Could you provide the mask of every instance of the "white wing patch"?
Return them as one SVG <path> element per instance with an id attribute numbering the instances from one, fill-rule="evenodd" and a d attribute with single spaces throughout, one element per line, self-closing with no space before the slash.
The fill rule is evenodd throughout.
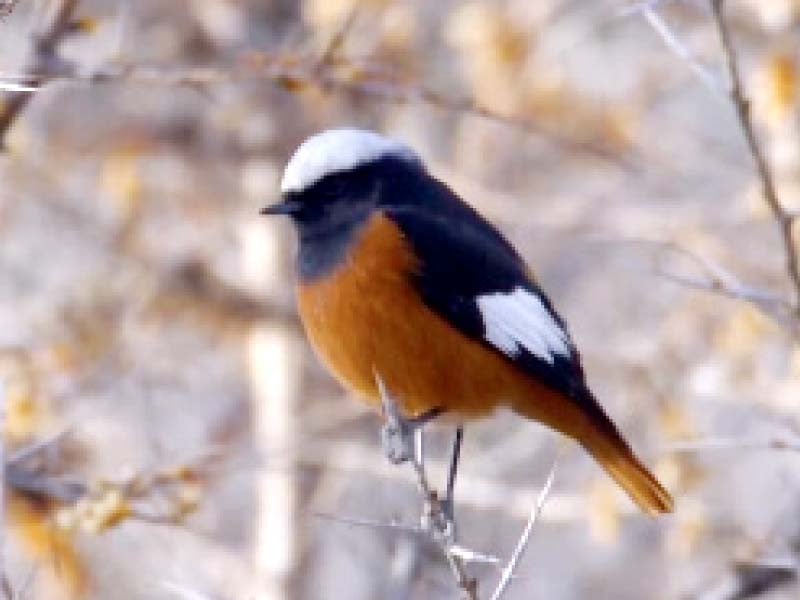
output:
<path id="1" fill-rule="evenodd" d="M 521 287 L 517 287 L 511 292 L 499 292 L 479 296 L 476 301 L 483 320 L 486 340 L 507 355 L 514 357 L 519 355 L 524 349 L 552 365 L 556 355 L 571 356 L 571 344 L 568 334 L 559 324 L 537 295 Z"/>
<path id="2" fill-rule="evenodd" d="M 341 128 L 328 130 L 310 137 L 301 144 L 289 161 L 285 169 L 281 184 L 281 193 L 301 192 L 328 175 L 349 170 L 386 156 L 395 156 L 402 159 L 416 162 L 420 160 L 414 151 L 403 143 L 371 131 L 356 129 Z"/>

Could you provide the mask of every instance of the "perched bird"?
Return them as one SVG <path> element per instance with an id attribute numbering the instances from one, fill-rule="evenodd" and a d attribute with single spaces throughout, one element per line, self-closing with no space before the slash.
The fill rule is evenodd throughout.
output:
<path id="1" fill-rule="evenodd" d="M 508 407 L 523 417 L 536 420 L 578 441 L 645 512 L 653 515 L 673 511 L 673 499 L 636 457 L 586 385 L 578 353 L 564 323 L 518 253 L 500 233 L 448 187 L 428 172 L 417 154 L 404 144 L 370 131 L 334 128 L 308 138 L 288 161 L 281 184 L 282 202 L 262 210 L 263 214 L 289 214 L 299 234 L 297 299 L 302 323 L 319 357 L 344 385 L 375 406 L 382 406 L 377 376 L 397 400 L 398 406 L 409 420 L 444 411 L 461 420 L 488 415 L 500 407 Z"/>

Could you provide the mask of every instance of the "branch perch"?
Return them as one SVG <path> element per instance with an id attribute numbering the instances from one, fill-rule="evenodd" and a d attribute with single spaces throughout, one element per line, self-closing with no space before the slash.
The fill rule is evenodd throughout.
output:
<path id="1" fill-rule="evenodd" d="M 20 83 L 3 84 L 3 88 L 9 93 L 0 103 L 0 150 L 4 147 L 7 131 L 31 99 L 33 90 L 44 82 L 58 75 L 64 75 L 68 65 L 57 56 L 57 49 L 62 40 L 73 31 L 73 17 L 80 0 L 61 0 L 53 9 L 51 18 L 43 30 L 35 34 L 32 41 L 32 52 L 26 68 L 26 78 L 36 82 L 36 86 L 24 85 Z"/>
<path id="2" fill-rule="evenodd" d="M 407 458 L 409 448 L 408 439 L 409 431 L 415 435 L 415 443 L 409 458 L 416 476 L 418 489 L 423 499 L 423 507 L 420 522 L 421 528 L 440 549 L 448 564 L 464 600 L 478 600 L 477 579 L 467 573 L 463 549 L 456 545 L 455 535 L 456 525 L 454 517 L 447 508 L 447 504 L 431 486 L 425 470 L 422 448 L 422 430 L 402 417 L 396 402 L 380 376 L 376 373 L 376 379 L 382 400 L 386 422 L 383 435 L 384 441 L 394 432 L 401 436 L 405 435 L 405 440 L 398 445 L 393 441 L 385 446 L 391 449 L 401 448 L 403 456 Z M 387 453 L 392 461 L 392 453 Z"/>
<path id="3" fill-rule="evenodd" d="M 795 318 L 800 318 L 800 263 L 798 259 L 794 229 L 795 215 L 786 209 L 779 199 L 774 180 L 763 151 L 757 138 L 753 121 L 750 101 L 745 93 L 736 52 L 730 31 L 724 18 L 724 0 L 711 0 L 711 6 L 715 24 L 719 34 L 730 80 L 730 88 L 729 93 L 736 110 L 739 123 L 756 166 L 758 176 L 761 182 L 763 196 L 780 228 L 786 259 L 786 268 L 794 290 L 793 313 Z"/>
<path id="4" fill-rule="evenodd" d="M 501 600 L 508 588 L 519 561 L 528 545 L 532 531 L 539 518 L 546 503 L 550 495 L 555 478 L 558 461 L 558 454 L 554 459 L 544 486 L 540 492 L 525 528 L 508 563 L 502 572 L 500 580 L 491 600 Z"/>

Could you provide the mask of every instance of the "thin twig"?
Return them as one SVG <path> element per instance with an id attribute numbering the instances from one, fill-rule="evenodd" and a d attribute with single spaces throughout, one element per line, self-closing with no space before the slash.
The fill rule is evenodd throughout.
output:
<path id="1" fill-rule="evenodd" d="M 778 197 L 774 180 L 757 138 L 751 112 L 751 104 L 744 91 L 736 53 L 731 34 L 724 17 L 724 0 L 711 0 L 712 13 L 721 41 L 730 80 L 730 96 L 736 109 L 739 122 L 751 154 L 755 162 L 762 189 L 763 196 L 780 228 L 786 257 L 786 268 L 794 290 L 793 315 L 800 319 L 800 265 L 796 249 L 793 226 L 795 217 L 784 208 Z"/>
<path id="2" fill-rule="evenodd" d="M 800 335 L 800 323 L 794 317 L 793 303 L 783 296 L 771 290 L 759 288 L 744 282 L 736 275 L 718 263 L 674 242 L 633 238 L 627 238 L 621 242 L 654 247 L 662 251 L 655 255 L 652 273 L 667 280 L 689 288 L 707 291 L 733 299 L 745 301 L 751 304 L 796 335 Z M 684 274 L 662 264 L 668 252 L 685 257 L 698 269 L 700 275 Z"/>
<path id="3" fill-rule="evenodd" d="M 185 600 L 212 600 L 212 597 L 201 593 L 186 586 L 181 584 L 165 581 L 161 586 L 165 591 L 169 592 L 172 596 Z"/>
<path id="4" fill-rule="evenodd" d="M 6 456 L 5 441 L 3 433 L 5 431 L 6 419 L 6 404 L 5 385 L 4 381 L 0 378 L 0 592 L 6 600 L 11 600 L 14 596 L 6 571 L 6 549 L 5 504 L 5 487 L 4 483 L 6 468 Z"/>
<path id="5" fill-rule="evenodd" d="M 32 443 L 17 450 L 10 455 L 6 461 L 10 464 L 18 464 L 23 462 L 32 457 L 47 451 L 56 450 L 71 432 L 71 428 L 66 427 L 40 440 Z"/>
<path id="6" fill-rule="evenodd" d="M 419 534 L 424 532 L 418 527 L 407 525 L 393 521 L 385 522 L 371 519 L 347 517 L 320 512 L 314 512 L 313 515 L 318 518 L 353 526 L 380 529 L 384 529 L 414 534 Z"/>
<path id="7" fill-rule="evenodd" d="M 478 600 L 477 579 L 469 575 L 466 570 L 466 561 L 462 557 L 463 549 L 455 545 L 456 522 L 447 512 L 445 504 L 430 484 L 426 472 L 421 450 L 421 443 L 417 442 L 410 461 L 416 477 L 418 490 L 423 498 L 423 513 L 421 519 L 421 527 L 439 547 L 449 566 L 464 600 Z M 404 422 L 397 403 L 377 371 L 375 377 L 382 400 L 387 427 L 397 431 L 408 431 L 408 425 Z M 422 430 L 416 430 L 415 434 L 420 434 Z M 452 551 L 457 548 L 457 552 Z"/>
<path id="8" fill-rule="evenodd" d="M 0 91 L 17 93 L 34 92 L 38 90 L 38 86 L 33 86 L 10 81 L 4 81 L 0 80 Z"/>
<path id="9" fill-rule="evenodd" d="M 356 21 L 358 16 L 358 2 L 355 2 L 351 9 L 331 38 L 320 56 L 317 67 L 321 69 L 331 64 L 336 56 L 343 46 L 347 37 Z"/>
<path id="10" fill-rule="evenodd" d="M 0 21 L 11 15 L 15 9 L 19 1 L 20 0 L 0 0 Z"/>
<path id="11" fill-rule="evenodd" d="M 389 104 L 402 105 L 420 104 L 451 113 L 472 116 L 501 124 L 520 131 L 543 138 L 568 151 L 594 157 L 629 171 L 638 169 L 627 153 L 596 139 L 566 133 L 533 117 L 503 114 L 481 105 L 472 98 L 455 98 L 420 85 L 397 82 L 390 77 L 375 75 L 370 68 L 337 56 L 334 64 L 321 63 L 319 57 L 300 61 L 292 56 L 259 52 L 246 55 L 239 66 L 220 69 L 204 67 L 174 69 L 127 65 L 102 68 L 87 76 L 71 72 L 41 78 L 40 83 L 54 79 L 81 82 L 91 84 L 121 82 L 198 87 L 241 81 L 263 81 L 272 83 L 293 93 L 315 90 L 328 94 L 344 93 Z"/>
<path id="12" fill-rule="evenodd" d="M 550 494 L 554 481 L 556 473 L 558 461 L 558 454 L 554 459 L 544 486 L 538 496 L 525 528 L 506 567 L 503 569 L 500 580 L 492 596 L 492 600 L 501 600 L 506 591 L 513 576 L 516 568 L 529 542 L 532 531 L 540 516 Z"/>
<path id="13" fill-rule="evenodd" d="M 724 577 L 710 588 L 693 597 L 697 600 L 739 600 L 763 596 L 776 589 L 790 585 L 797 580 L 800 565 L 795 556 L 778 559 L 734 563 Z"/>
<path id="14" fill-rule="evenodd" d="M 61 0 L 53 10 L 47 25 L 42 31 L 35 34 L 32 45 L 32 54 L 28 61 L 25 75 L 36 81 L 37 87 L 57 74 L 63 75 L 65 63 L 57 58 L 56 51 L 63 38 L 71 32 L 73 23 L 73 16 L 80 0 Z M 32 96 L 29 86 L 23 86 L 14 91 L 7 84 L 4 89 L 8 90 L 8 95 L 0 104 L 0 149 L 4 146 L 7 131 L 28 103 Z"/>
<path id="15" fill-rule="evenodd" d="M 668 445 L 664 450 L 679 453 L 689 453 L 713 450 L 764 450 L 800 452 L 800 439 L 777 438 L 765 439 L 740 439 L 729 437 L 716 436 L 696 439 L 676 441 Z"/>
<path id="16" fill-rule="evenodd" d="M 661 39 L 667 48 L 687 64 L 694 73 L 706 86 L 710 90 L 716 94 L 721 94 L 721 85 L 714 73 L 706 66 L 700 62 L 698 58 L 678 36 L 657 11 L 657 2 L 643 2 L 630 12 L 639 12 L 645 20 Z"/>

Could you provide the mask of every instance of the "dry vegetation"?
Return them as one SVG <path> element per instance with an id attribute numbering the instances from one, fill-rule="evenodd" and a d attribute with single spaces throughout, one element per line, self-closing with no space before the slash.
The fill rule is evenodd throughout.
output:
<path id="1" fill-rule="evenodd" d="M 522 250 L 570 324 L 597 395 L 678 500 L 675 515 L 655 521 L 641 517 L 586 455 L 541 428 L 506 415 L 468 426 L 458 489 L 459 559 L 478 584 L 477 597 L 527 598 L 694 599 L 796 598 L 800 590 L 800 270 L 795 249 L 800 190 L 800 5 L 796 0 L 499 0 L 495 1 L 359 0 L 0 0 L 0 7 L 0 360 L 6 484 L 0 593 L 10 598 L 360 599 L 455 598 L 460 594 L 439 548 L 415 529 L 420 503 L 410 470 L 387 465 L 378 445 L 378 419 L 350 400 L 322 370 L 303 341 L 292 305 L 290 230 L 257 217 L 258 209 L 275 199 L 282 166 L 300 139 L 329 126 L 356 124 L 400 136 L 418 149 L 436 172 L 501 227 Z M 440 426 L 429 435 L 428 466 L 437 482 L 444 476 L 451 430 Z M 496 588 L 532 508 L 538 518 L 506 588 Z"/>

